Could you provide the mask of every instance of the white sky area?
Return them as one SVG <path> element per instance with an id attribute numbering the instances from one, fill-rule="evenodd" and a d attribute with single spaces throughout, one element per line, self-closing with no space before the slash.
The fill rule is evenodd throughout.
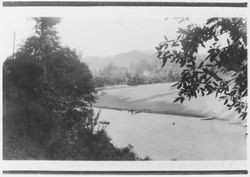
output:
<path id="1" fill-rule="evenodd" d="M 62 21 L 57 27 L 62 44 L 81 52 L 83 56 L 98 56 L 102 57 L 115 55 L 123 52 L 127 52 L 132 50 L 147 51 L 155 51 L 155 47 L 161 42 L 164 41 L 164 35 L 170 39 L 175 38 L 178 27 L 181 27 L 177 20 L 164 20 L 168 17 L 190 17 L 190 22 L 201 24 L 205 23 L 206 19 L 215 16 L 244 16 L 245 12 L 241 9 L 233 8 L 180 8 L 158 7 L 82 7 L 78 8 L 62 8 L 30 9 L 8 10 L 3 19 L 1 33 L 3 35 L 1 39 L 3 43 L 1 54 L 0 55 L 2 61 L 8 56 L 12 55 L 13 49 L 13 43 L 14 33 L 16 31 L 15 50 L 24 42 L 27 37 L 34 33 L 34 21 L 28 18 L 38 16 L 51 16 L 62 17 Z"/>

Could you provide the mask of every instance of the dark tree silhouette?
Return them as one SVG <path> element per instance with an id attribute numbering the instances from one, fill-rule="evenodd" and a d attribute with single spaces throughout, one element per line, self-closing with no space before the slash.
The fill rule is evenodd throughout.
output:
<path id="1" fill-rule="evenodd" d="M 45 149 L 47 155 L 44 159 L 69 160 L 132 160 L 139 159 L 130 147 L 116 148 L 111 142 L 104 129 L 94 130 L 98 124 L 98 116 L 94 117 L 92 106 L 95 100 L 93 93 L 95 92 L 92 75 L 88 67 L 85 63 L 81 63 L 79 57 L 75 51 L 60 45 L 60 40 L 53 26 L 59 23 L 60 19 L 39 17 L 34 19 L 36 22 L 35 29 L 37 34 L 28 38 L 22 47 L 15 53 L 14 57 L 9 57 L 5 62 L 3 67 L 4 75 L 4 105 L 11 111 L 6 111 L 3 117 L 5 129 L 10 128 L 12 124 L 20 133 L 13 133 L 16 138 L 20 138 L 21 133 L 26 136 L 31 138 L 33 142 L 39 143 L 39 145 Z M 14 154 L 16 150 L 10 153 Z"/>

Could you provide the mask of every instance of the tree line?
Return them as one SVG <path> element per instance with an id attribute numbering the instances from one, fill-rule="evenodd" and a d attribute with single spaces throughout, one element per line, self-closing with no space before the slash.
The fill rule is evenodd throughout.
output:
<path id="1" fill-rule="evenodd" d="M 99 70 L 98 72 L 94 72 L 93 75 L 94 83 L 96 87 L 101 87 L 113 85 L 122 85 L 124 84 L 133 86 L 138 85 L 145 84 L 162 83 L 175 82 L 179 79 L 181 71 L 175 64 L 171 64 L 166 68 L 161 68 L 161 64 L 159 62 L 152 60 L 154 59 L 153 57 L 151 62 L 145 59 L 140 59 L 139 61 L 130 63 L 129 67 L 120 67 L 113 64 L 113 62 L 109 62 L 107 65 L 100 69 Z"/>

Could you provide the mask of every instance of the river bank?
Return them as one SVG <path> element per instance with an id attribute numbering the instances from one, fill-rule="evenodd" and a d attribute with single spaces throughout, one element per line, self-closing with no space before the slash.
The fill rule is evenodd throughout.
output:
<path id="1" fill-rule="evenodd" d="M 98 105 L 97 103 L 94 107 L 96 108 L 105 109 L 121 111 L 127 111 L 133 114 L 142 113 L 160 114 L 174 115 L 181 116 L 190 116 L 198 118 L 204 118 L 204 116 L 198 114 L 186 113 L 180 113 L 169 111 L 157 111 L 150 109 L 142 109 L 134 108 L 118 107 L 102 106 L 98 106 Z M 213 117 L 212 119 L 214 119 Z"/>
<path id="2" fill-rule="evenodd" d="M 138 112 L 152 113 L 159 114 L 167 114 L 183 116 L 188 116 L 204 118 L 210 118 L 229 121 L 231 123 L 240 123 L 244 125 L 247 123 L 239 121 L 237 113 L 232 110 L 230 111 L 216 98 L 214 94 L 208 95 L 210 96 L 198 97 L 199 98 L 184 101 L 182 104 L 178 103 L 173 103 L 173 101 L 177 96 L 179 92 L 172 87 L 173 83 L 161 83 L 159 84 L 155 84 L 134 86 L 130 87 L 126 86 L 104 88 L 98 91 L 97 96 L 97 102 L 93 105 L 96 107 L 109 109 L 124 110 L 132 110 Z"/>

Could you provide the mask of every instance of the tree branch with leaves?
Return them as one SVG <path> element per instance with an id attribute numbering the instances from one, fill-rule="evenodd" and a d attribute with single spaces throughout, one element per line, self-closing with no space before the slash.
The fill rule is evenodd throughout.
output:
<path id="1" fill-rule="evenodd" d="M 196 97 L 200 94 L 203 96 L 215 93 L 216 97 L 219 97 L 229 109 L 234 109 L 241 115 L 239 116 L 243 121 L 247 115 L 247 34 L 246 19 L 242 18 L 221 18 L 217 17 L 208 19 L 205 25 L 200 25 L 193 24 L 187 25 L 185 29 L 179 28 L 177 38 L 174 40 L 168 40 L 165 36 L 165 41 L 161 43 L 156 47 L 157 51 L 157 56 L 162 62 L 162 67 L 164 67 L 167 62 L 174 62 L 183 68 L 180 79 L 176 84 L 172 85 L 179 90 L 178 97 L 173 101 L 176 102 L 180 101 L 182 103 L 186 98 L 190 99 Z M 206 57 L 201 59 L 198 56 L 200 48 L 206 48 L 209 47 Z"/>

